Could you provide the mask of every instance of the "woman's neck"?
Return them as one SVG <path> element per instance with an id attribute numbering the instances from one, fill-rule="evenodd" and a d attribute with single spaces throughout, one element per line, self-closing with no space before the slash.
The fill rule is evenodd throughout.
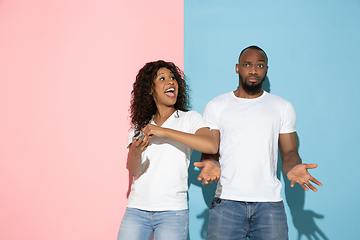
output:
<path id="1" fill-rule="evenodd" d="M 157 108 L 157 110 L 153 118 L 153 121 L 159 126 L 160 126 L 176 111 L 174 107 L 163 107 L 161 108 Z"/>

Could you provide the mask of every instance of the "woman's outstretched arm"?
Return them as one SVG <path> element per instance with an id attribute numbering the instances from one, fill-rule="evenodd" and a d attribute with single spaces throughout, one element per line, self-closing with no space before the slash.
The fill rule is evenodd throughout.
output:
<path id="1" fill-rule="evenodd" d="M 198 129 L 195 134 L 187 133 L 167 128 L 160 127 L 152 124 L 148 124 L 143 130 L 144 133 L 151 137 L 154 135 L 160 137 L 168 137 L 174 140 L 184 144 L 193 149 L 200 152 L 211 154 L 217 153 L 218 149 L 218 145 L 214 137 L 209 128 L 205 127 Z"/>

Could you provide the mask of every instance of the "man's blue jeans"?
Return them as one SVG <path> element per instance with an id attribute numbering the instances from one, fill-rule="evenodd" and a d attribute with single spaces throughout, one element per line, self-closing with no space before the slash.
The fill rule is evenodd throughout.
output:
<path id="1" fill-rule="evenodd" d="M 118 236 L 118 240 L 150 240 L 154 234 L 154 240 L 187 240 L 189 223 L 189 217 L 188 210 L 168 211 L 146 211 L 133 208 L 127 208 L 123 218 L 121 224 Z"/>
<path id="2" fill-rule="evenodd" d="M 210 211 L 208 228 L 207 233 L 207 240 L 244 240 L 248 237 L 252 240 L 288 240 L 288 229 L 286 215 L 283 201 L 277 202 L 244 202 L 228 200 L 224 199 L 214 198 Z"/>

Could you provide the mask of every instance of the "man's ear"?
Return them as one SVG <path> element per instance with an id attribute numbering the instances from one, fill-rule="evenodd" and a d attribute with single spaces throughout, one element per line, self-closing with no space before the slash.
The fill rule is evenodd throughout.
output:
<path id="1" fill-rule="evenodd" d="M 236 64 L 235 69 L 237 74 L 239 74 L 239 64 Z"/>

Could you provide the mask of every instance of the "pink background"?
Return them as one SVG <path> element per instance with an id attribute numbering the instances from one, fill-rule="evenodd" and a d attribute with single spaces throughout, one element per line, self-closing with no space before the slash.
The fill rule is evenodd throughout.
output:
<path id="1" fill-rule="evenodd" d="M 131 88 L 137 72 L 146 62 L 159 59 L 172 61 L 183 69 L 183 1 L 158 0 L 154 1 L 82 0 L 48 1 L 0 0 L 0 206 L 0 238 L 5 240 L 22 239 L 41 240 L 115 239 L 126 206 L 129 176 L 125 167 L 126 157 L 126 138 L 129 127 L 128 110 Z"/>

